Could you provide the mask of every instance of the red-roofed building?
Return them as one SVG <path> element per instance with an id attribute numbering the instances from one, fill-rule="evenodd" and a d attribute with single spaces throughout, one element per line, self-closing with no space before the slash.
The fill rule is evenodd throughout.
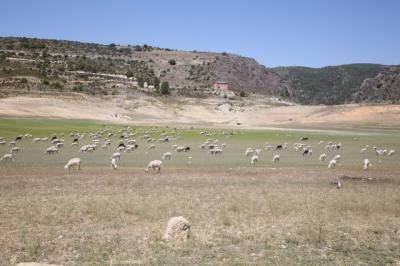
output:
<path id="1" fill-rule="evenodd" d="M 222 82 L 218 81 L 220 82 L 214 82 L 213 85 L 213 89 L 216 90 L 221 90 L 225 91 L 229 90 L 229 87 L 227 82 Z"/>

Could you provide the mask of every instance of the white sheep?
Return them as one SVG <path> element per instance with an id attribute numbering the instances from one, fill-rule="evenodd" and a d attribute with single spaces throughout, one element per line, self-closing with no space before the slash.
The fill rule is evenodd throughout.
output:
<path id="1" fill-rule="evenodd" d="M 127 145 L 125 149 L 125 152 L 131 152 L 135 150 L 135 145 Z"/>
<path id="2" fill-rule="evenodd" d="M 4 154 L 0 159 L 0 163 L 2 161 L 14 161 L 14 157 L 13 154 L 9 153 L 8 154 Z"/>
<path id="3" fill-rule="evenodd" d="M 116 158 L 112 158 L 111 161 L 111 166 L 115 171 L 118 167 L 117 162 L 117 159 Z"/>
<path id="4" fill-rule="evenodd" d="M 320 155 L 319 160 L 321 161 L 325 161 L 325 160 L 327 156 L 324 152 L 323 154 Z"/>
<path id="5" fill-rule="evenodd" d="M 370 159 L 364 159 L 363 163 L 364 163 L 363 169 L 366 170 L 368 170 L 371 165 L 372 167 L 372 165 L 369 160 Z"/>
<path id="6" fill-rule="evenodd" d="M 224 151 L 220 148 L 214 148 L 210 150 L 209 149 L 210 154 L 214 155 L 218 154 L 222 154 L 223 152 Z"/>
<path id="7" fill-rule="evenodd" d="M 171 160 L 172 155 L 171 152 L 165 152 L 162 157 L 162 160 Z"/>
<path id="8" fill-rule="evenodd" d="M 177 146 L 175 149 L 175 151 L 180 152 L 184 152 L 185 151 L 185 147 L 183 146 Z"/>
<path id="9" fill-rule="evenodd" d="M 54 146 L 50 146 L 50 147 L 46 149 L 44 153 L 47 154 L 51 154 L 58 153 L 58 148 Z"/>
<path id="10" fill-rule="evenodd" d="M 334 169 L 336 167 L 337 161 L 334 159 L 333 159 L 329 162 L 328 167 L 330 169 Z"/>
<path id="11" fill-rule="evenodd" d="M 159 173 L 160 172 L 162 164 L 162 161 L 160 160 L 154 160 L 150 162 L 149 163 L 146 169 L 147 173 L 151 168 L 154 172 L 157 168 Z"/>
<path id="12" fill-rule="evenodd" d="M 395 153 L 395 149 L 394 151 L 393 149 L 389 151 L 388 154 L 390 156 L 394 154 Z"/>
<path id="13" fill-rule="evenodd" d="M 361 153 L 365 153 L 367 150 L 367 148 L 365 147 L 361 149 L 360 152 Z"/>
<path id="14" fill-rule="evenodd" d="M 10 151 L 10 153 L 17 153 L 23 150 L 22 148 L 18 147 L 13 147 Z"/>
<path id="15" fill-rule="evenodd" d="M 110 159 L 116 159 L 120 160 L 121 154 L 120 152 L 116 152 L 114 153 L 113 153 Z"/>
<path id="16" fill-rule="evenodd" d="M 261 153 L 261 149 L 255 149 L 255 155 L 258 155 L 258 157 Z"/>
<path id="17" fill-rule="evenodd" d="M 332 159 L 336 161 L 337 161 L 337 162 L 341 160 L 341 156 L 342 155 L 338 154 Z"/>
<path id="18" fill-rule="evenodd" d="M 80 170 L 81 160 L 80 158 L 72 158 L 74 159 L 70 159 L 66 165 L 65 164 L 64 168 L 69 170 L 70 169 L 76 167 L 76 169 L 79 171 Z"/>
<path id="19" fill-rule="evenodd" d="M 281 155 L 278 154 L 274 155 L 274 156 L 272 160 L 274 162 L 279 162 L 280 160 L 280 156 Z"/>
<path id="20" fill-rule="evenodd" d="M 246 157 L 253 155 L 254 151 L 252 148 L 247 148 L 245 152 L 245 156 L 248 156 Z"/>
<path id="21" fill-rule="evenodd" d="M 251 158 L 251 164 L 256 164 L 257 163 L 259 158 L 258 155 L 253 155 Z"/>

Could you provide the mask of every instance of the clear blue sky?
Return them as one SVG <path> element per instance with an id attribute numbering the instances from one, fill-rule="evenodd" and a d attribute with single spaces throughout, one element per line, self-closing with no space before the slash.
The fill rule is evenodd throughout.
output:
<path id="1" fill-rule="evenodd" d="M 316 67 L 361 62 L 388 64 L 400 64 L 400 0 L 246 0 L 239 1 L 219 0 L 142 0 L 138 1 L 118 0 L 0 0 L 0 36 L 20 36 L 61 39 L 100 43 L 139 44 L 149 44 L 155 46 L 185 50 L 214 51 L 224 51 L 252 57 L 265 66 L 296 65 Z"/>

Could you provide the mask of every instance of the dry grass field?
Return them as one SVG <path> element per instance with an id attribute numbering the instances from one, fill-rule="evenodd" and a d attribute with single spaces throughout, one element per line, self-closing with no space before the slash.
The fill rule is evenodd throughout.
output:
<path id="1" fill-rule="evenodd" d="M 198 129 L 178 129 L 180 138 L 173 143 L 155 143 L 155 150 L 148 150 L 149 143 L 140 140 L 139 136 L 152 129 L 156 138 L 163 129 L 137 128 L 139 149 L 131 154 L 123 154 L 117 171 L 110 169 L 109 158 L 119 140 L 113 139 L 113 148 L 106 151 L 98 150 L 91 154 L 81 154 L 71 144 L 70 132 L 91 132 L 100 129 L 101 125 L 82 122 L 55 121 L 51 122 L 29 121 L 18 123 L 0 120 L 0 135 L 9 140 L 18 133 L 29 132 L 35 136 L 49 136 L 53 133 L 65 132 L 66 146 L 56 155 L 46 155 L 42 153 L 49 143 L 33 143 L 26 139 L 18 144 L 25 150 L 17 155 L 14 163 L 0 163 L 0 265 L 14 265 L 20 262 L 34 261 L 68 265 L 321 265 L 400 265 L 400 181 L 399 152 L 391 156 L 378 157 L 371 151 L 361 155 L 359 151 L 366 144 L 400 150 L 400 144 L 397 131 L 372 130 L 368 131 L 297 131 L 289 130 L 267 131 L 238 131 L 228 137 L 219 130 L 209 130 L 214 136 L 201 136 Z M 185 216 L 192 224 L 191 238 L 185 242 L 166 242 L 161 239 L 169 217 Z M 270 161 L 275 151 L 263 151 L 258 164 L 252 166 L 243 151 L 248 147 L 262 147 L 266 141 L 275 145 L 286 141 L 290 144 L 288 150 L 280 152 L 282 161 L 274 164 Z M 150 159 L 159 159 L 162 153 L 171 149 L 172 144 L 186 144 L 192 147 L 190 153 L 174 153 L 171 161 L 166 161 L 161 173 L 145 173 L 144 168 Z M 336 169 L 328 169 L 325 163 L 318 162 L 318 155 L 325 151 L 322 145 L 317 145 L 320 140 L 343 143 L 342 150 L 328 153 L 328 159 L 338 153 L 342 155 L 343 161 Z M 218 139 L 227 144 L 222 155 L 212 156 L 198 146 L 208 138 Z M 308 143 L 314 150 L 313 155 L 306 158 L 293 151 L 292 145 L 305 135 L 311 137 Z M 71 156 L 80 156 L 83 162 L 81 172 L 65 171 L 62 167 Z M 366 156 L 374 163 L 368 171 L 362 170 L 362 161 Z M 337 190 L 331 182 L 341 180 L 343 187 Z M 9 151 L 9 145 L 0 146 L 0 155 Z M 85 138 L 79 145 L 90 143 L 90 138 Z M 110 126 L 109 130 L 119 129 Z"/>

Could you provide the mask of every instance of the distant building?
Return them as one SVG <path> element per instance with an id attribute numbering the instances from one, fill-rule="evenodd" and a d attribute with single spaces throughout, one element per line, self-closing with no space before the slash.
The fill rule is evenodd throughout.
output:
<path id="1" fill-rule="evenodd" d="M 223 82 L 219 81 L 218 82 L 214 82 L 213 85 L 213 89 L 216 90 L 221 90 L 225 91 L 229 90 L 229 87 L 227 82 Z"/>

